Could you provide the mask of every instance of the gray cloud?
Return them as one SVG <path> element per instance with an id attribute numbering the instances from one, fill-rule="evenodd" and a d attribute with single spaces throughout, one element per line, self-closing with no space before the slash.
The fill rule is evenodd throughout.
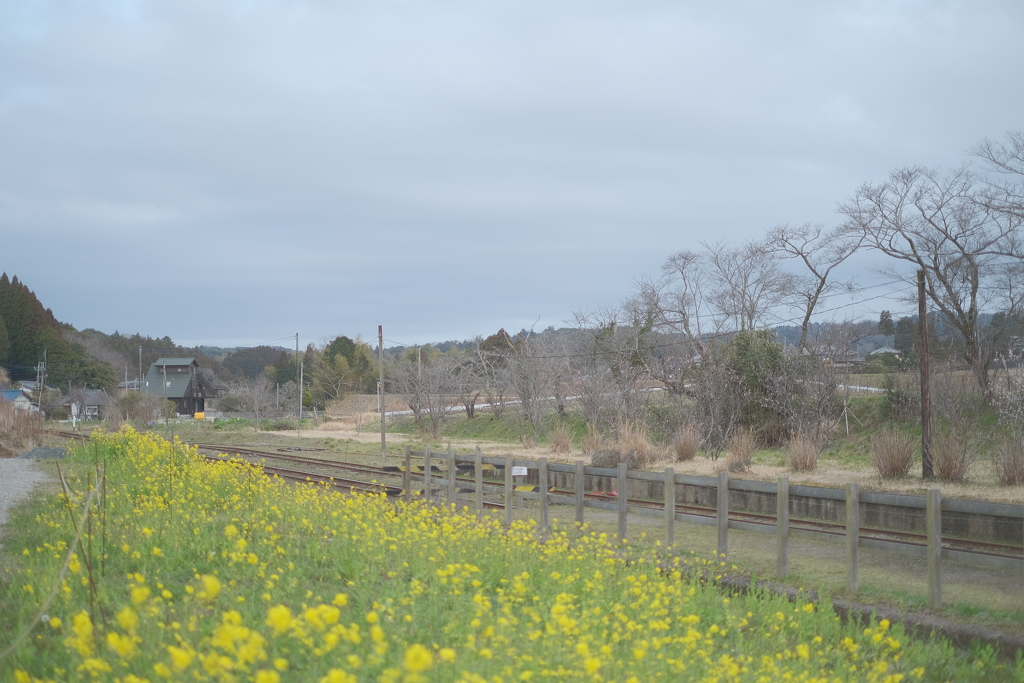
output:
<path id="1" fill-rule="evenodd" d="M 706 239 L 749 239 L 778 222 L 835 221 L 834 206 L 861 184 L 906 163 L 957 165 L 977 139 L 1020 127 L 1024 91 L 1015 85 L 1024 54 L 1019 35 L 1024 9 L 1018 2 L 751 2 L 709 3 L 518 2 L 348 3 L 322 2 L 73 2 L 69 0 L 0 7 L 0 268 L 20 276 L 61 319 L 83 327 L 171 336 L 183 342 L 254 343 L 299 331 L 307 340 L 340 333 L 372 335 L 380 322 L 392 339 L 421 342 L 566 320 L 574 310 L 614 302 L 644 273 L 654 272 L 667 254 Z"/>

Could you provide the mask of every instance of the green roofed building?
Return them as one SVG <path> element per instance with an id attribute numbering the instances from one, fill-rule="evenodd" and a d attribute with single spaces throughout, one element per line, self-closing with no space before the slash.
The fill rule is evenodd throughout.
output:
<path id="1" fill-rule="evenodd" d="M 178 415 L 193 415 L 198 412 L 204 412 L 206 399 L 217 397 L 217 391 L 208 370 L 199 368 L 197 361 L 193 358 L 159 358 L 151 366 L 142 386 L 142 391 L 166 398 L 176 404 Z"/>

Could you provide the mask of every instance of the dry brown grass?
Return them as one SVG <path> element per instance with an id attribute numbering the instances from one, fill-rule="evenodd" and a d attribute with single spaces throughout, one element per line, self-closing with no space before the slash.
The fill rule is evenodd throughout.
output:
<path id="1" fill-rule="evenodd" d="M 619 427 L 617 432 L 616 445 L 618 450 L 625 454 L 634 454 L 635 461 L 639 467 L 646 468 L 659 459 L 656 449 L 649 439 L 646 427 L 638 423 L 625 423 Z"/>
<path id="2" fill-rule="evenodd" d="M 790 469 L 799 472 L 808 472 L 816 470 L 821 450 L 820 445 L 814 440 L 803 435 L 797 435 L 791 439 L 787 448 L 788 452 Z"/>
<path id="3" fill-rule="evenodd" d="M 1015 486 L 1024 484 L 1024 441 L 1018 436 L 1005 437 L 996 443 L 993 452 L 993 464 L 996 475 L 1001 484 L 1009 486 Z"/>
<path id="4" fill-rule="evenodd" d="M 968 472 L 974 458 L 974 454 L 968 439 L 957 434 L 946 432 L 940 432 L 933 437 L 932 450 L 934 473 L 940 480 L 959 483 L 966 481 Z"/>
<path id="5" fill-rule="evenodd" d="M 582 448 L 584 455 L 592 455 L 602 448 L 602 439 L 593 424 L 587 423 L 588 434 L 584 438 L 582 442 Z"/>
<path id="6" fill-rule="evenodd" d="M 551 430 L 549 437 L 549 448 L 552 453 L 569 453 L 572 449 L 572 433 L 564 423 L 558 422 Z"/>
<path id="7" fill-rule="evenodd" d="M 727 444 L 726 464 L 728 471 L 736 473 L 749 471 L 752 464 L 754 454 L 757 449 L 757 444 L 755 436 L 751 431 L 744 429 L 734 434 Z"/>
<path id="8" fill-rule="evenodd" d="M 672 442 L 671 447 L 677 462 L 688 462 L 694 460 L 699 449 L 700 443 L 700 437 L 696 430 L 691 425 L 685 425 L 678 430 Z"/>
<path id="9" fill-rule="evenodd" d="M 872 463 L 881 478 L 888 479 L 906 476 L 913 462 L 916 443 L 914 439 L 904 432 L 894 428 L 885 428 L 878 431 L 871 441 Z"/>
<path id="10" fill-rule="evenodd" d="M 29 450 L 39 443 L 42 437 L 44 424 L 41 414 L 15 410 L 13 403 L 6 401 L 0 401 L 0 457 L 10 457 L 24 451 Z"/>

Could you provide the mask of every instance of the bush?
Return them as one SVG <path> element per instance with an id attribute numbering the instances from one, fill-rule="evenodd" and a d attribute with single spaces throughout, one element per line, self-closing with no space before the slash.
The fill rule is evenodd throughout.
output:
<path id="1" fill-rule="evenodd" d="M 998 479 L 1002 485 L 1014 486 L 1024 484 L 1024 443 L 1019 436 L 1004 437 L 996 444 L 993 454 L 993 464 Z"/>
<path id="2" fill-rule="evenodd" d="M 261 431 L 288 431 L 296 429 L 296 424 L 292 421 L 284 419 L 277 419 L 275 420 L 270 420 L 264 421 L 260 426 Z"/>
<path id="3" fill-rule="evenodd" d="M 593 454 L 601 449 L 602 441 L 598 432 L 592 423 L 587 423 L 587 435 L 583 438 L 582 445 L 583 454 Z"/>
<path id="4" fill-rule="evenodd" d="M 616 440 L 616 447 L 625 454 L 630 455 L 635 459 L 638 467 L 644 468 L 649 466 L 658 459 L 656 451 L 649 439 L 646 427 L 637 423 L 625 423 L 619 427 Z"/>
<path id="5" fill-rule="evenodd" d="M 550 442 L 550 451 L 553 453 L 569 453 L 572 449 L 572 435 L 567 425 L 559 421 L 551 430 L 549 438 Z"/>
<path id="6" fill-rule="evenodd" d="M 686 462 L 691 461 L 695 458 L 700 446 L 700 436 L 692 426 L 686 425 L 678 430 L 673 440 L 671 446 L 677 462 Z"/>
<path id="7" fill-rule="evenodd" d="M 908 420 L 920 415 L 920 399 L 906 385 L 910 380 L 900 381 L 896 375 L 888 373 L 883 378 L 882 386 L 884 393 L 882 408 L 883 416 L 888 419 L 897 420 Z"/>
<path id="8" fill-rule="evenodd" d="M 816 469 L 821 448 L 816 441 L 802 435 L 798 435 L 790 441 L 788 446 L 789 460 L 790 467 L 795 471 L 812 471 Z"/>
<path id="9" fill-rule="evenodd" d="M 871 441 L 872 463 L 881 478 L 886 479 L 907 476 L 914 459 L 915 441 L 906 433 L 894 428 L 885 428 L 876 433 Z"/>
<path id="10" fill-rule="evenodd" d="M 968 471 L 973 459 L 974 454 L 967 438 L 951 432 L 940 432 L 933 438 L 932 447 L 933 467 L 936 477 L 944 481 L 960 483 L 966 481 Z"/>
<path id="11" fill-rule="evenodd" d="M 753 455 L 756 450 L 756 441 L 752 432 L 748 430 L 741 430 L 732 436 L 727 446 L 728 453 L 726 459 L 727 468 L 731 472 L 748 472 L 752 464 Z"/>

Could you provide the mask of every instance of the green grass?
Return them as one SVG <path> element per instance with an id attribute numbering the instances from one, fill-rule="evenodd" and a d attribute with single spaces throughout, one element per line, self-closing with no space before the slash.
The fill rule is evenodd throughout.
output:
<path id="1" fill-rule="evenodd" d="M 88 475 L 101 462 L 109 475 L 108 493 L 90 521 L 91 539 L 78 548 L 64 585 L 59 572 L 77 532 L 62 497 L 46 496 L 19 512 L 5 547 L 13 549 L 0 591 L 0 631 L 28 635 L 0 665 L 0 679 L 82 681 L 104 680 L 335 681 L 505 681 L 520 680 L 639 681 L 804 679 L 835 671 L 841 680 L 963 681 L 983 675 L 995 680 L 1024 676 L 1024 661 L 1001 661 L 985 647 L 956 652 L 944 641 L 912 638 L 897 625 L 842 623 L 825 600 L 814 604 L 757 591 L 746 594 L 723 593 L 701 579 L 731 570 L 696 553 L 677 553 L 562 526 L 538 537 L 532 524 L 520 523 L 507 530 L 491 515 L 454 514 L 444 508 L 391 502 L 379 496 L 346 496 L 313 485 L 284 485 L 240 464 L 208 463 L 188 451 L 148 437 L 119 433 L 81 450 L 68 462 L 73 490 L 85 496 Z M 55 600 L 45 607 L 49 621 L 34 620 L 52 586 L 57 588 Z M 85 530 L 81 500 L 70 507 Z"/>

